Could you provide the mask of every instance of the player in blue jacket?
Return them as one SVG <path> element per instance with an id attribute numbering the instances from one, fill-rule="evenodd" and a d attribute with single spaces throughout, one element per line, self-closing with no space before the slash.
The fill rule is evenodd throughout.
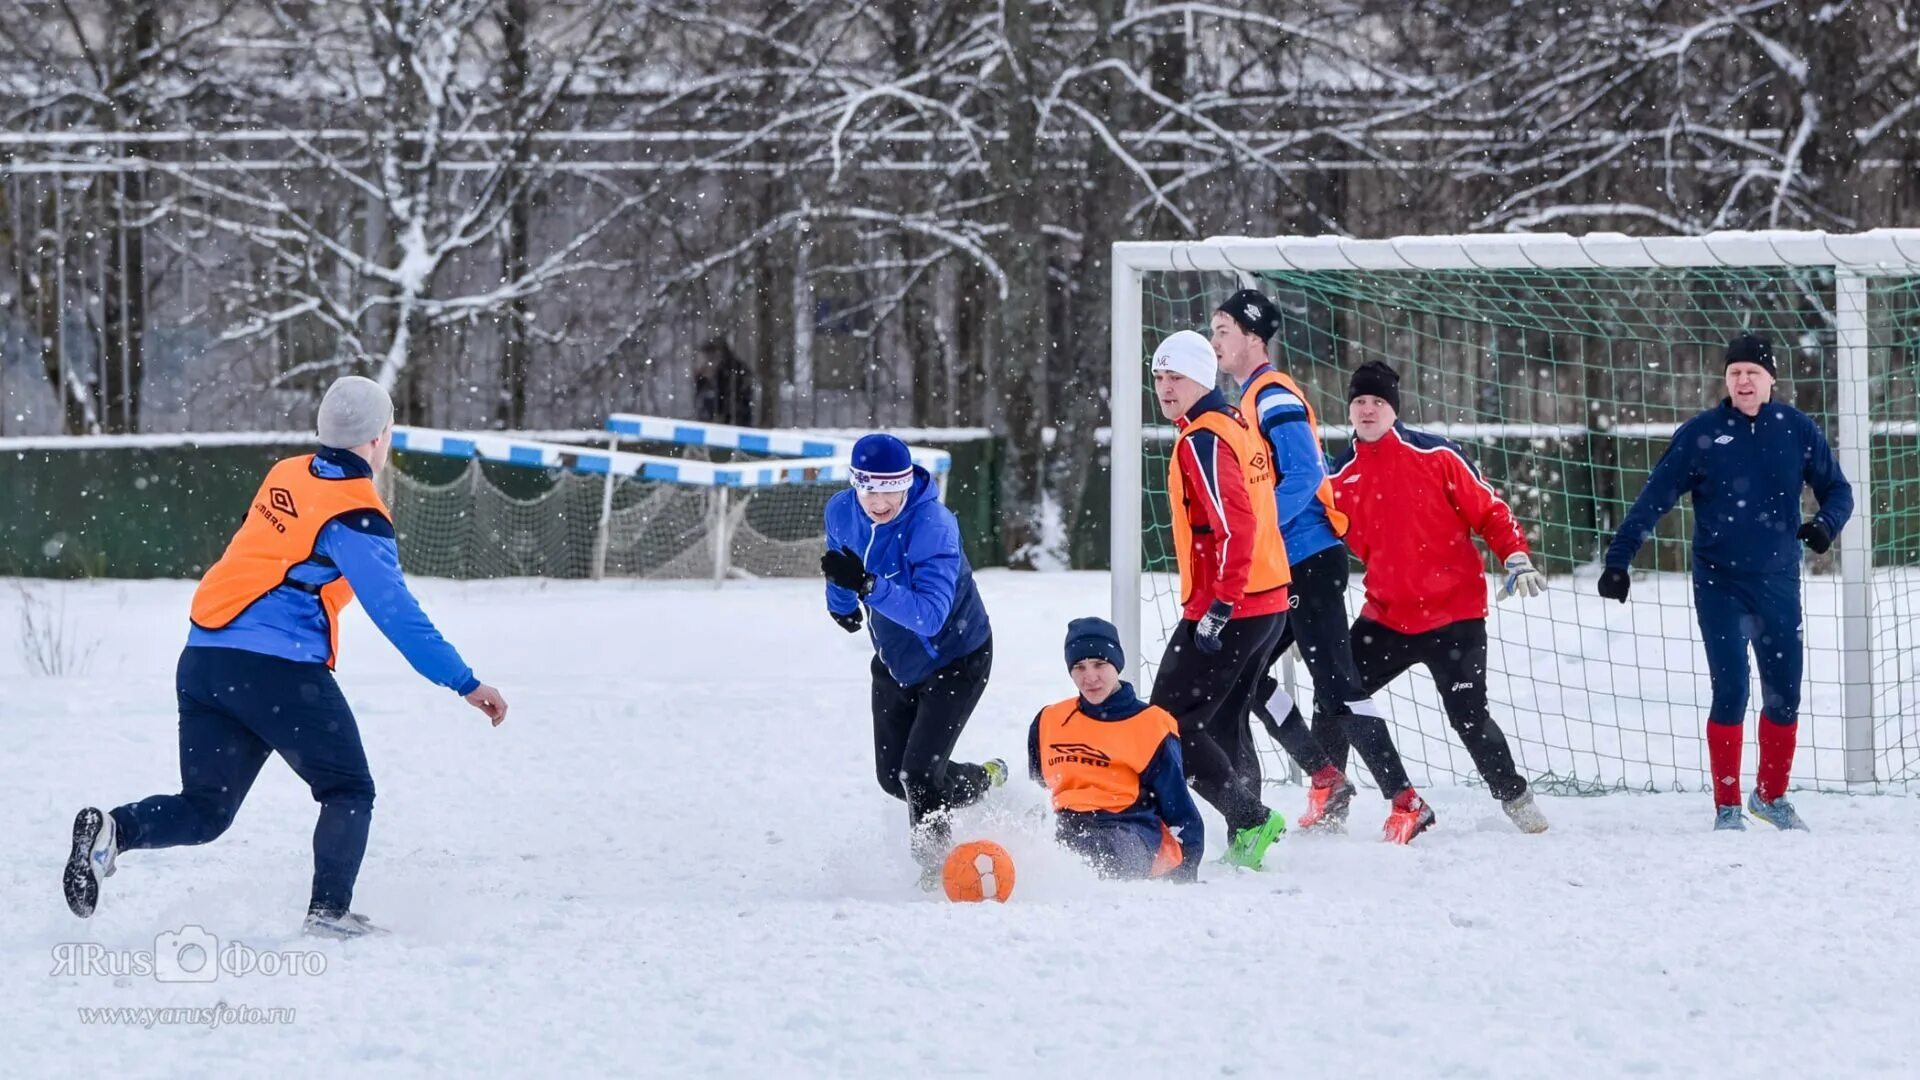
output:
<path id="1" fill-rule="evenodd" d="M 950 810 L 976 802 L 989 787 L 1005 783 L 1006 763 L 997 759 L 980 764 L 952 762 L 950 756 L 986 686 L 992 666 L 991 627 L 962 548 L 957 518 L 939 502 L 937 487 L 927 471 L 913 463 L 907 446 L 892 435 L 873 433 L 859 439 L 852 450 L 851 489 L 835 494 L 824 511 L 828 550 L 821 559 L 829 615 L 849 634 L 866 626 L 874 648 L 871 697 L 876 774 L 882 790 L 908 804 L 911 847 L 923 870 L 922 887 L 938 887 L 941 865 L 950 846 Z"/>
<path id="2" fill-rule="evenodd" d="M 188 639 L 176 672 L 181 790 L 103 811 L 89 806 L 77 814 L 63 886 L 71 911 L 87 918 L 97 905 L 101 880 L 115 872 L 117 855 L 127 851 L 209 843 L 227 830 L 269 755 L 277 752 L 308 785 L 321 810 L 313 836 L 314 868 L 306 931 L 319 936 L 354 937 L 378 930 L 349 907 L 368 840 L 374 787 L 354 716 L 334 679 L 340 613 L 357 597 L 383 633 L 424 677 L 459 694 L 499 726 L 508 709 L 499 691 L 482 683 L 423 613 L 402 577 L 392 522 L 372 482 L 391 448 L 392 401 L 377 382 L 349 375 L 330 387 L 318 411 L 319 451 L 281 461 L 269 473 L 223 556 L 207 571 L 194 595 Z"/>
<path id="3" fill-rule="evenodd" d="M 1706 733 L 1716 807 L 1716 829 L 1744 829 L 1739 810 L 1742 730 L 1749 685 L 1748 648 L 1757 658 L 1763 694 L 1756 785 L 1746 804 L 1751 815 L 1785 830 L 1807 828 L 1784 796 L 1795 750 L 1804 653 L 1801 630 L 1799 542 L 1818 554 L 1826 552 L 1852 514 L 1853 494 L 1820 427 L 1792 406 L 1770 400 L 1777 372 L 1770 343 L 1746 334 L 1728 345 L 1725 364 L 1726 400 L 1682 424 L 1607 549 L 1599 593 L 1624 604 L 1631 584 L 1628 568 L 1645 538 L 1683 493 L 1691 496 L 1696 518 L 1691 552 L 1695 605 L 1714 694 Z M 1820 507 L 1811 520 L 1800 522 L 1802 485 L 1811 487 Z"/>

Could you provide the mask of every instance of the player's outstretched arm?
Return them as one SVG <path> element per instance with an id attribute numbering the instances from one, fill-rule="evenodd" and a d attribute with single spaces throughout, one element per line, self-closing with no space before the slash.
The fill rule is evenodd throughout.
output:
<path id="1" fill-rule="evenodd" d="M 355 512 L 325 525 L 315 550 L 331 559 L 348 581 L 373 622 L 420 675 L 467 698 L 486 688 L 452 645 L 447 642 L 421 608 L 404 580 L 391 524 L 379 514 Z M 495 721 L 504 716 L 505 705 L 494 690 L 492 697 L 498 701 L 499 716 L 483 708 Z"/>
<path id="2" fill-rule="evenodd" d="M 1633 503 L 1608 547 L 1604 561 L 1607 568 L 1624 574 L 1640 547 L 1662 517 L 1672 509 L 1682 494 L 1692 486 L 1694 473 L 1695 441 L 1692 422 L 1679 429 L 1650 474 L 1642 490 Z M 1625 600 L 1624 590 L 1617 599 Z"/>

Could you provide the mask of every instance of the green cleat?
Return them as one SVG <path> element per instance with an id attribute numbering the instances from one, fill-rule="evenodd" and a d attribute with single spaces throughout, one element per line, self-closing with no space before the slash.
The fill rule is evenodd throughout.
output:
<path id="1" fill-rule="evenodd" d="M 1005 785 L 1008 779 L 1009 773 L 1007 764 L 1003 759 L 993 758 L 982 762 L 981 766 L 986 773 L 989 783 L 989 787 L 1000 787 Z"/>
<path id="2" fill-rule="evenodd" d="M 1223 859 L 1227 864 L 1257 871 L 1261 870 L 1265 854 L 1278 837 L 1286 831 L 1286 820 L 1280 811 L 1270 811 L 1269 818 L 1260 825 L 1242 829 L 1234 833 Z"/>

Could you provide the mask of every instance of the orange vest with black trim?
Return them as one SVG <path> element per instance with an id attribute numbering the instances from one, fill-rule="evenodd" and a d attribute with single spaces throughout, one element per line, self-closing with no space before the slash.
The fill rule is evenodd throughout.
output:
<path id="1" fill-rule="evenodd" d="M 1261 391 L 1270 386 L 1278 386 L 1298 399 L 1306 412 L 1308 425 L 1316 447 L 1324 460 L 1325 454 L 1316 411 L 1299 385 L 1288 375 L 1269 368 L 1256 377 L 1248 386 L 1242 397 L 1241 406 L 1243 414 L 1250 416 L 1258 415 L 1257 400 Z M 1336 508 L 1330 476 L 1324 475 L 1316 493 L 1335 537 L 1344 538 L 1349 528 L 1348 516 Z"/>
<path id="2" fill-rule="evenodd" d="M 1141 796 L 1141 777 L 1168 736 L 1178 737 L 1177 720 L 1165 709 L 1152 705 L 1124 720 L 1098 720 L 1079 712 L 1077 697 L 1048 706 L 1040 713 L 1037 742 L 1042 778 L 1051 792 L 1053 810 L 1086 813 L 1120 813 L 1136 806 Z M 1180 842 L 1162 821 L 1161 842 L 1153 864 L 1152 877 L 1166 873 L 1180 865 L 1182 857 Z"/>
<path id="3" fill-rule="evenodd" d="M 1292 579 L 1278 520 L 1274 470 L 1269 449 L 1260 433 L 1249 425 L 1240 413 L 1214 410 L 1206 412 L 1182 429 L 1170 456 L 1168 486 L 1173 536 L 1181 582 L 1181 603 L 1191 600 L 1194 591 L 1193 552 L 1193 527 L 1189 517 L 1184 479 L 1179 460 L 1180 444 L 1202 429 L 1211 432 L 1231 449 L 1236 459 L 1255 521 L 1252 561 L 1245 593 L 1250 596 L 1285 587 Z"/>
<path id="4" fill-rule="evenodd" d="M 288 578 L 290 569 L 313 558 L 320 530 L 336 518 L 359 510 L 391 518 L 370 477 L 331 479 L 313 475 L 311 454 L 279 461 L 269 472 L 255 496 L 244 521 L 219 560 L 203 575 L 192 601 L 192 624 L 209 631 L 225 628 L 254 603 L 283 584 L 317 596 L 329 625 L 329 668 L 334 667 L 338 652 L 338 615 L 353 599 L 353 590 L 344 576 L 317 588 Z"/>

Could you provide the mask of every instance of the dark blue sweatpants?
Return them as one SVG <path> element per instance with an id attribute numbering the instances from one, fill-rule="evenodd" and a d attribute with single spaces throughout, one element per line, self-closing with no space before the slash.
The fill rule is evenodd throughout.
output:
<path id="1" fill-rule="evenodd" d="M 1742 725 L 1749 693 L 1748 647 L 1757 661 L 1763 694 L 1762 713 L 1769 721 L 1785 725 L 1796 722 L 1804 662 L 1799 575 L 1795 574 L 1734 575 L 1703 571 L 1695 575 L 1694 600 L 1712 685 L 1711 723 Z"/>
<path id="2" fill-rule="evenodd" d="M 195 647 L 184 649 L 177 668 L 181 794 L 155 796 L 112 810 L 122 851 L 206 843 L 227 830 L 269 754 L 276 751 L 309 786 L 321 809 L 314 833 L 313 906 L 330 911 L 347 911 L 367 843 L 375 792 L 356 722 L 328 667 L 319 663 L 301 663 L 236 649 Z"/>
<path id="3" fill-rule="evenodd" d="M 1108 818 L 1087 814 L 1061 814 L 1056 823 L 1056 840 L 1089 862 L 1103 877 L 1144 879 L 1150 876 L 1160 845 L 1159 829 L 1137 822 Z"/>

